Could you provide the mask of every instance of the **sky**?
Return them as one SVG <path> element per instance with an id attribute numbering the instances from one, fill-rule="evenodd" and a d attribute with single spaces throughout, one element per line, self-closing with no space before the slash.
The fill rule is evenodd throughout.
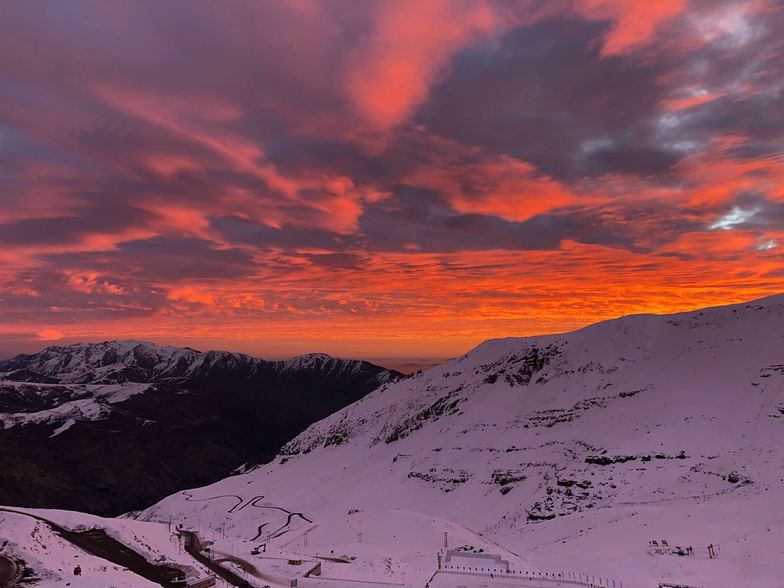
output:
<path id="1" fill-rule="evenodd" d="M 216 2 L 203 0 L 54 0 L 0 2 L 0 356 L 76 341 L 128 338 L 241 351 L 272 358 L 317 351 L 352 357 L 433 359 L 456 355 L 488 338 L 558 332 L 629 313 L 676 311 L 749 300 L 784 291 L 784 8 L 781 0 L 306 0 Z"/>

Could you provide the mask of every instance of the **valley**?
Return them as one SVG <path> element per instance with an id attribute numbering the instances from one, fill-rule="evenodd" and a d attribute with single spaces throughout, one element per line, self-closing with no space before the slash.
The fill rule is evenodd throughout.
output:
<path id="1" fill-rule="evenodd" d="M 366 362 L 343 360 L 317 353 L 278 363 L 226 352 L 198 352 L 193 349 L 162 347 L 134 340 L 48 348 L 41 352 L 0 362 L 0 503 L 8 505 L 58 507 L 112 515 L 143 507 L 178 489 L 216 481 L 241 467 L 270 461 L 282 445 L 313 422 L 363 396 L 385 382 L 400 379 L 401 375 Z"/>

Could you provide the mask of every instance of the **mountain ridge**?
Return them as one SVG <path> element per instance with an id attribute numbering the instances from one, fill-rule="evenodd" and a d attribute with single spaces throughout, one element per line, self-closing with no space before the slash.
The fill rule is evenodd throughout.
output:
<path id="1" fill-rule="evenodd" d="M 136 341 L 109 341 L 100 343 L 53 346 L 34 354 L 22 354 L 0 364 L 0 503 L 18 506 L 45 506 L 77 509 L 100 514 L 116 514 L 146 505 L 178 489 L 217 480 L 245 464 L 258 464 L 272 458 L 281 446 L 313 422 L 329 414 L 387 382 L 402 378 L 401 374 L 361 360 L 344 360 L 317 353 L 282 361 L 267 361 L 242 354 L 218 351 L 201 352 L 188 348 L 162 347 Z"/>
<path id="2" fill-rule="evenodd" d="M 41 383 L 85 383 L 102 384 L 132 382 L 143 383 L 153 383 L 168 379 L 187 378 L 194 375 L 194 371 L 220 363 L 232 362 L 254 371 L 262 369 L 318 369 L 328 365 L 333 369 L 359 370 L 365 367 L 374 366 L 386 371 L 389 378 L 400 377 L 399 373 L 363 360 L 345 359 L 322 353 L 307 353 L 283 360 L 268 360 L 242 353 L 219 350 L 200 351 L 190 347 L 162 346 L 151 342 L 136 340 L 108 340 L 103 342 L 85 343 L 75 343 L 64 346 L 48 346 L 39 352 L 19 355 L 0 361 L 0 378 L 8 380 L 35 381 L 47 380 Z M 379 385 L 387 381 L 382 375 L 379 379 Z"/>
<path id="3" fill-rule="evenodd" d="M 577 568 L 619 578 L 613 563 L 635 572 L 630 585 L 649 585 L 657 578 L 677 576 L 685 583 L 707 570 L 701 560 L 650 558 L 644 536 L 669 537 L 679 545 L 705 545 L 738 533 L 745 520 L 762 521 L 772 502 L 784 500 L 784 395 L 784 296 L 669 315 L 630 315 L 563 334 L 489 340 L 454 360 L 407 379 L 389 383 L 313 425 L 284 446 L 274 460 L 242 475 L 165 499 L 139 515 L 147 521 L 171 517 L 190 525 L 221 526 L 234 537 L 247 539 L 256 535 L 259 518 L 228 514 L 211 497 L 236 494 L 239 500 L 264 495 L 265 504 L 303 513 L 318 526 L 307 541 L 339 533 L 345 513 L 414 510 L 477 530 L 516 552 L 534 551 L 539 569 L 553 569 L 565 555 L 580 564 Z M 739 573 L 740 564 L 753 556 L 763 569 L 773 569 L 776 550 L 742 551 L 751 545 L 727 550 L 728 555 L 709 576 L 748 586 L 770 587 L 769 577 L 755 584 Z M 596 544 L 614 545 L 613 557 L 598 563 L 590 558 Z M 612 525 L 624 526 L 630 540 L 621 544 L 611 534 Z M 544 549 L 541 537 L 550 537 L 551 547 Z M 733 528 L 721 526 L 722 520 L 732 521 Z"/>

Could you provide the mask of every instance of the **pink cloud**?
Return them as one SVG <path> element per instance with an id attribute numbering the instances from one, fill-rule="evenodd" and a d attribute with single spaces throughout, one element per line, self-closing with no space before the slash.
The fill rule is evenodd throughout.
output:
<path id="1" fill-rule="evenodd" d="M 697 107 L 711 102 L 725 95 L 723 92 L 710 92 L 698 90 L 681 93 L 681 95 L 669 98 L 661 104 L 667 110 L 675 111 L 680 110 L 684 110 Z"/>
<path id="2" fill-rule="evenodd" d="M 438 138 L 432 138 L 425 149 L 429 156 L 404 179 L 407 184 L 432 190 L 442 193 L 454 209 L 460 212 L 493 215 L 514 221 L 524 221 L 536 215 L 578 202 L 587 203 L 587 198 L 568 189 L 553 179 L 542 174 L 531 164 L 506 155 L 490 155 L 481 150 Z"/>
<path id="3" fill-rule="evenodd" d="M 499 31 L 502 24 L 487 3 L 479 1 L 441 0 L 398 0 L 377 4 L 369 37 L 357 46 L 349 57 L 346 81 L 349 95 L 363 117 L 376 128 L 387 129 L 405 120 L 414 108 L 426 100 L 430 86 L 448 71 L 449 61 L 459 49 Z"/>
<path id="4" fill-rule="evenodd" d="M 598 20 L 610 19 L 614 21 L 612 28 L 605 36 L 602 47 L 602 53 L 607 56 L 623 53 L 633 48 L 638 47 L 650 41 L 660 26 L 683 12 L 687 4 L 686 0 L 578 0 L 576 8 L 586 18 Z"/>

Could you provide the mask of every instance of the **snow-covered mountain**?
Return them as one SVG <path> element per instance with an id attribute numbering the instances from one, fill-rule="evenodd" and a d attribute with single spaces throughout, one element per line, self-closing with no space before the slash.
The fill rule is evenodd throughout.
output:
<path id="1" fill-rule="evenodd" d="M 78 343 L 67 346 L 51 346 L 37 353 L 19 355 L 9 360 L 0 360 L 0 379 L 5 380 L 47 383 L 76 384 L 167 383 L 191 382 L 212 377 L 215 372 L 228 372 L 248 378 L 264 373 L 307 370 L 335 376 L 358 373 L 376 367 L 375 385 L 380 385 L 398 377 L 395 373 L 360 360 L 346 360 L 319 353 L 308 354 L 281 361 L 269 361 L 239 353 L 220 351 L 201 352 L 187 347 L 160 346 L 144 341 L 122 340 L 97 343 Z"/>
<path id="2" fill-rule="evenodd" d="M 144 505 L 182 487 L 217 480 L 247 462 L 258 463 L 271 459 L 282 445 L 313 422 L 358 399 L 380 385 L 403 377 L 397 373 L 363 361 L 339 359 L 322 354 L 305 355 L 285 361 L 267 361 L 241 354 L 218 351 L 201 352 L 188 348 L 163 347 L 140 341 L 111 341 L 45 348 L 42 352 L 0 361 L 0 497 L 0 503 L 30 506 L 56 506 L 113 514 Z"/>
<path id="3" fill-rule="evenodd" d="M 667 316 L 639 315 L 602 323 L 568 334 L 489 341 L 455 360 L 411 378 L 388 384 L 310 427 L 286 445 L 272 463 L 200 489 L 174 494 L 141 514 L 143 520 L 174 520 L 203 529 L 213 527 L 249 547 L 269 537 L 274 545 L 355 553 L 382 578 L 422 587 L 433 552 L 424 553 L 422 544 L 437 550 L 438 540 L 414 541 L 400 530 L 408 526 L 389 513 L 415 512 L 473 530 L 505 546 L 541 569 L 578 570 L 626 580 L 625 586 L 656 586 L 658 581 L 700 586 L 784 587 L 784 295 L 750 303 Z M 654 540 L 696 549 L 694 556 L 659 555 L 649 542 Z M 268 512 L 302 513 L 286 523 L 284 538 Z M 396 563 L 382 571 L 385 554 L 395 553 Z M 706 547 L 711 544 L 722 553 L 710 560 Z"/>

